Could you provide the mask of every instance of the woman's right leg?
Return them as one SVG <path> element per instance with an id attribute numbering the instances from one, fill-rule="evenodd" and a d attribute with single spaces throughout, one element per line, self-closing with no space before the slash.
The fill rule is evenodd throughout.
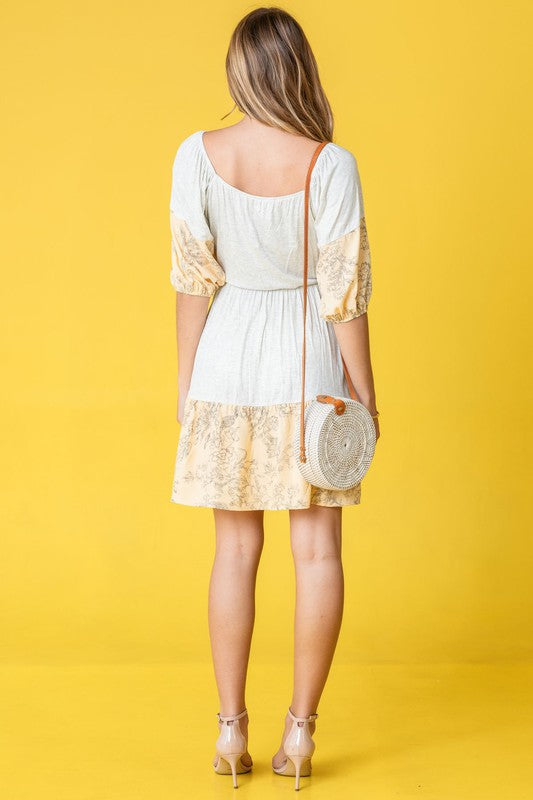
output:
<path id="1" fill-rule="evenodd" d="M 296 716 L 306 716 L 315 713 L 329 672 L 341 627 L 344 601 L 344 579 L 342 563 L 342 508 L 312 505 L 309 509 L 290 510 L 291 544 L 295 568 L 296 584 L 296 598 L 294 640 L 294 679 L 291 709 Z M 272 762 L 275 767 L 281 766 L 285 759 L 281 745 Z M 287 712 L 282 743 L 291 726 L 291 720 Z M 310 733 L 314 733 L 315 721 L 308 724 Z"/>
<path id="2" fill-rule="evenodd" d="M 219 710 L 222 715 L 236 715 L 246 707 L 245 687 L 255 614 L 255 589 L 257 572 L 264 542 L 263 511 L 235 511 L 214 509 L 216 536 L 216 547 L 209 588 L 208 609 L 208 618 L 213 662 L 219 697 Z M 240 728 L 246 737 L 248 729 L 248 714 L 240 720 Z M 248 753 L 243 758 L 243 763 L 250 764 L 251 758 Z"/>

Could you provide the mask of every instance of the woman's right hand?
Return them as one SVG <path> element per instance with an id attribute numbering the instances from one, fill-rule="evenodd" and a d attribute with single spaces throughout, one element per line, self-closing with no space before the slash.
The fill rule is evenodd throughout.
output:
<path id="1" fill-rule="evenodd" d="M 367 409 L 372 416 L 375 428 L 376 437 L 376 441 L 379 439 L 380 435 L 379 418 L 377 409 L 374 401 L 368 404 L 366 403 L 364 404 Z"/>

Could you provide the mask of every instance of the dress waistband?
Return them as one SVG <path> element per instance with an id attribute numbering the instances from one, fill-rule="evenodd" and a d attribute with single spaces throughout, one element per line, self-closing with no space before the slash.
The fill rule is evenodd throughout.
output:
<path id="1" fill-rule="evenodd" d="M 230 281 L 226 281 L 221 288 L 224 288 L 224 286 L 232 286 L 230 287 L 251 291 L 297 291 L 303 289 L 303 283 L 296 287 L 274 287 L 268 288 L 253 286 L 242 286 L 234 283 Z M 308 288 L 318 286 L 318 280 L 308 280 Z"/>

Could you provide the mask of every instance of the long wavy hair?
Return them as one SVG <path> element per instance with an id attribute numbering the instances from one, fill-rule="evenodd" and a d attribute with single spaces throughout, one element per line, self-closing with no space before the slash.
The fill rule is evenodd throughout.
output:
<path id="1" fill-rule="evenodd" d="M 226 71 L 230 95 L 240 111 L 265 124 L 307 137 L 317 141 L 333 141 L 333 117 L 331 108 L 320 81 L 318 67 L 310 45 L 300 25 L 292 15 L 278 7 L 260 7 L 250 12 L 241 19 L 232 33 L 226 58 Z"/>

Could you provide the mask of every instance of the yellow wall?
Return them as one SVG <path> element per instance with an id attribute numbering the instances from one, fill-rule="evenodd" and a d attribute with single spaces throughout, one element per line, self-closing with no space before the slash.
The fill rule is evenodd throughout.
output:
<path id="1" fill-rule="evenodd" d="M 4 289 L 1 416 L 3 424 L 1 596 L 2 617 L 1 660 L 46 662 L 208 660 L 207 586 L 214 545 L 212 511 L 172 505 L 169 498 L 179 428 L 176 419 L 176 363 L 168 217 L 171 165 L 178 142 L 193 131 L 237 122 L 226 86 L 224 60 L 230 33 L 240 17 L 254 6 L 244 3 L 13 3 L 3 12 L 2 71 L 7 78 L 2 135 Z M 373 264 L 374 292 L 369 317 L 382 434 L 374 462 L 363 484 L 362 504 L 344 511 L 345 615 L 337 662 L 515 660 L 531 658 L 533 606 L 530 586 L 533 551 L 529 492 L 531 380 L 528 343 L 531 276 L 531 108 L 528 96 L 530 3 L 336 3 L 327 9 L 315 0 L 284 6 L 298 17 L 310 38 L 337 121 L 335 140 L 356 154 L 362 179 Z M 294 597 L 287 512 L 267 512 L 265 549 L 259 575 L 254 658 L 264 660 L 290 657 Z"/>

